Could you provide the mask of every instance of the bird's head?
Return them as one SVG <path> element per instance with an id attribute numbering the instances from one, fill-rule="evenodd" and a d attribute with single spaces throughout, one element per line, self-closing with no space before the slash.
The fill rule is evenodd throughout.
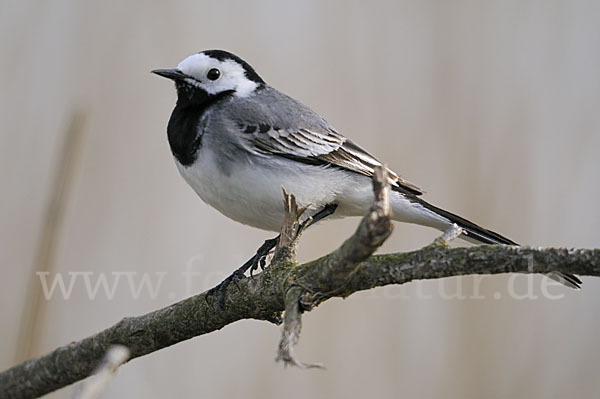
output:
<path id="1" fill-rule="evenodd" d="M 248 96 L 265 83 L 249 64 L 234 54 L 221 50 L 206 50 L 188 57 L 181 61 L 177 67 L 172 69 L 158 69 L 151 71 L 160 76 L 165 77 L 174 81 L 177 89 L 179 101 L 204 101 L 208 98 L 226 93 L 241 97 Z"/>

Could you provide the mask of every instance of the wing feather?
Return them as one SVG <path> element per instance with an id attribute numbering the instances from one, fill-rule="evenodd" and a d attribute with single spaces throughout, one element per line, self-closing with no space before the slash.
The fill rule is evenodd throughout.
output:
<path id="1" fill-rule="evenodd" d="M 241 126 L 241 130 L 254 132 L 246 135 L 249 147 L 257 153 L 264 155 L 276 155 L 294 159 L 294 160 L 311 164 L 330 165 L 368 176 L 373 176 L 374 168 L 382 165 L 377 159 L 357 145 L 331 128 L 325 129 L 305 128 L 292 130 L 271 127 L 265 133 L 264 128 L 250 129 L 246 126 Z M 390 173 L 390 183 L 406 190 L 415 195 L 423 195 L 423 190 L 411 183 L 401 178 L 395 173 L 388 169 Z"/>

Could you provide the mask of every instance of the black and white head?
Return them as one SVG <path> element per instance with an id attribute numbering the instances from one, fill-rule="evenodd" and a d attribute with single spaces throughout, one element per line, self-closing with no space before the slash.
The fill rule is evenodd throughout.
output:
<path id="1" fill-rule="evenodd" d="M 249 64 L 234 54 L 221 50 L 206 50 L 188 57 L 179 63 L 175 69 L 159 69 L 151 71 L 156 74 L 170 79 L 174 81 L 177 89 L 179 101 L 204 103 L 214 97 L 230 94 L 240 97 L 245 97 L 266 84 Z"/>

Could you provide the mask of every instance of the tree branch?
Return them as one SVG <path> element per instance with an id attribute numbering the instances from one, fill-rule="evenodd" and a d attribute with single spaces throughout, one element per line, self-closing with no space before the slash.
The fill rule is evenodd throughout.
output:
<path id="1" fill-rule="evenodd" d="M 124 318 L 115 325 L 85 339 L 60 347 L 41 357 L 29 360 L 0 373 L 0 398 L 30 398 L 40 396 L 85 378 L 92 372 L 111 345 L 123 345 L 130 350 L 131 359 L 142 356 L 185 340 L 214 331 L 241 319 L 265 320 L 277 324 L 282 323 L 281 312 L 287 310 L 278 356 L 286 364 L 304 365 L 293 358 L 293 346 L 297 341 L 301 326 L 300 313 L 311 308 L 332 297 L 346 297 L 356 292 L 390 284 L 402 284 L 419 279 L 433 279 L 471 274 L 526 273 L 547 273 L 553 271 L 591 276 L 600 276 L 600 249 L 568 250 L 486 245 L 466 248 L 448 248 L 446 240 L 458 232 L 454 229 L 441 239 L 417 251 L 384 255 L 371 255 L 392 232 L 386 196 L 387 184 L 380 170 L 375 177 L 374 187 L 376 201 L 355 232 L 339 249 L 319 259 L 299 265 L 294 260 L 293 250 L 285 250 L 296 241 L 306 222 L 297 224 L 295 229 L 284 230 L 289 234 L 296 232 L 288 247 L 278 248 L 270 266 L 256 276 L 239 281 L 238 286 L 230 286 L 225 293 L 226 308 L 219 312 L 216 297 L 207 297 L 205 292 L 143 316 Z M 288 212 L 296 212 L 296 223 L 302 212 L 287 194 Z"/>

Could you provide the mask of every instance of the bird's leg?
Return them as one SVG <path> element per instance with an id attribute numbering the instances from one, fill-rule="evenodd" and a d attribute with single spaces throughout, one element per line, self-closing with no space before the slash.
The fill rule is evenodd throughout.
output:
<path id="1" fill-rule="evenodd" d="M 245 272 L 250 268 L 250 275 L 259 268 L 264 269 L 266 262 L 266 257 L 272 249 L 276 247 L 280 238 L 280 234 L 276 237 L 265 241 L 253 256 L 240 267 L 218 285 L 208 291 L 206 298 L 210 295 L 216 292 L 218 293 L 218 305 L 220 310 L 223 310 L 225 305 L 225 293 L 227 288 L 232 282 L 237 285 L 237 282 L 243 277 Z M 326 205 L 310 219 L 307 227 L 311 226 L 317 222 L 333 214 L 335 211 L 338 205 L 334 203 L 331 203 Z"/>
<path id="2" fill-rule="evenodd" d="M 266 240 L 264 244 L 260 247 L 255 256 L 258 256 L 250 266 L 250 272 L 251 278 L 254 271 L 255 271 L 260 267 L 262 271 L 266 265 L 266 256 L 278 243 L 281 235 L 279 235 L 273 239 Z M 310 227 L 315 223 L 334 213 L 338 205 L 334 203 L 331 203 L 326 205 L 318 212 L 311 218 L 306 227 Z"/>
<path id="3" fill-rule="evenodd" d="M 218 285 L 214 287 L 207 292 L 206 298 L 217 291 L 218 295 L 218 305 L 220 310 L 224 310 L 224 295 L 227 288 L 232 282 L 237 285 L 237 281 L 243 277 L 245 272 L 249 269 L 253 271 L 257 269 L 259 265 L 264 265 L 265 261 L 264 260 L 271 250 L 276 246 L 280 236 L 276 237 L 265 241 L 253 256 Z"/>
<path id="4" fill-rule="evenodd" d="M 339 205 L 335 203 L 330 203 L 325 205 L 322 209 L 313 216 L 312 219 L 307 227 L 311 226 L 317 222 L 333 214 Z"/>
<path id="5" fill-rule="evenodd" d="M 266 265 L 266 257 L 273 248 L 275 248 L 279 241 L 280 235 L 272 239 L 266 240 L 263 244 L 257 251 L 255 255 L 249 262 L 252 261 L 249 267 L 251 278 L 254 271 L 260 267 L 262 271 Z"/>

